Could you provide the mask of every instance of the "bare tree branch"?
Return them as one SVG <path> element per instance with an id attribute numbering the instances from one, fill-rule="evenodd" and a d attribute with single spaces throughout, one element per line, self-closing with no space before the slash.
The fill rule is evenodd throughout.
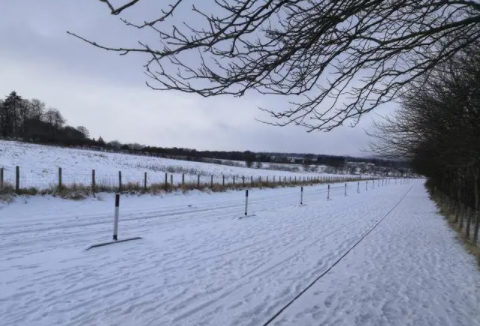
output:
<path id="1" fill-rule="evenodd" d="M 304 127 L 308 131 L 320 130 L 329 131 L 347 122 L 355 125 L 363 115 L 396 98 L 404 92 L 405 88 L 480 38 L 480 3 L 468 0 L 215 0 L 211 4 L 222 15 L 214 15 L 195 6 L 190 8 L 204 27 L 193 27 L 187 23 L 169 25 L 169 20 L 182 6 L 185 0 L 173 0 L 157 19 L 137 24 L 121 18 L 128 27 L 156 32 L 160 39 L 160 44 L 139 43 L 139 47 L 123 47 L 103 45 L 72 32 L 68 33 L 93 46 L 124 55 L 137 53 L 150 55 L 145 67 L 145 73 L 152 80 L 146 84 L 154 90 L 175 90 L 207 97 L 223 95 L 243 96 L 250 90 L 261 94 L 288 97 L 288 106 L 281 108 L 261 108 L 273 118 L 265 123 L 281 126 L 295 124 Z M 116 9 L 108 1 L 100 0 L 108 5 L 112 14 L 120 14 L 139 2 L 131 1 Z"/>

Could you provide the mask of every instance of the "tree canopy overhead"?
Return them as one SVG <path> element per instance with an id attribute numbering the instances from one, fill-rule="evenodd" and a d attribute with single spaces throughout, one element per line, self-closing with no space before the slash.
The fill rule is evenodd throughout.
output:
<path id="1" fill-rule="evenodd" d="M 264 108 L 273 118 L 269 123 L 281 126 L 292 124 L 303 126 L 307 131 L 320 130 L 328 131 L 346 122 L 357 123 L 362 115 L 400 96 L 407 85 L 431 72 L 434 68 L 480 38 L 480 1 L 474 0 L 212 0 L 194 5 L 184 0 L 173 0 L 155 19 L 140 23 L 121 18 L 126 25 L 137 30 L 139 34 L 155 32 L 159 37 L 152 42 L 139 42 L 137 47 L 103 44 L 103 40 L 92 40 L 87 37 L 69 33 L 97 47 L 124 55 L 135 53 L 147 54 L 149 58 L 145 66 L 147 76 L 151 79 L 147 84 L 153 89 L 182 91 L 208 97 L 227 94 L 241 96 L 250 91 L 287 97 L 286 106 L 281 108 Z M 121 15 L 148 0 L 116 1 L 120 5 L 114 6 L 110 0 L 98 0 L 106 5 L 112 15 Z M 174 16 L 182 7 L 191 8 L 196 17 L 180 24 L 172 21 Z"/>

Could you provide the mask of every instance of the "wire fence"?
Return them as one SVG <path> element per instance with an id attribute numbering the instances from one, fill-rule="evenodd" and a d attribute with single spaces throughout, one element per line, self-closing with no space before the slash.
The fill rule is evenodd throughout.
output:
<path id="1" fill-rule="evenodd" d="M 449 221 L 450 222 L 455 225 L 458 230 L 465 239 L 467 243 L 479 248 L 480 211 L 468 206 L 456 199 L 449 196 L 435 188 L 433 188 L 432 193 L 433 198 L 439 205 L 442 211 Z"/>
<path id="2" fill-rule="evenodd" d="M 52 191 L 74 187 L 90 188 L 91 192 L 106 191 L 115 191 L 142 190 L 147 191 L 154 188 L 167 190 L 178 189 L 228 188 L 247 187 L 272 187 L 279 186 L 345 182 L 366 179 L 370 176 L 336 176 L 314 175 L 310 176 L 300 175 L 269 175 L 265 176 L 251 175 L 225 174 L 218 173 L 212 174 L 195 170 L 187 170 L 182 173 L 171 173 L 160 171 L 151 171 L 146 172 L 138 170 L 119 171 L 115 173 L 111 171 L 92 169 L 89 173 L 81 172 L 75 172 L 68 168 L 48 169 L 33 169 L 17 166 L 0 167 L 0 191 L 13 190 L 20 193 L 24 190 L 47 191 Z"/>

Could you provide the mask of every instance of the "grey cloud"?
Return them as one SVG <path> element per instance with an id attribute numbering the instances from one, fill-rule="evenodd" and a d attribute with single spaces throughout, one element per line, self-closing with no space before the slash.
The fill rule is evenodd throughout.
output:
<path id="1" fill-rule="evenodd" d="M 284 99 L 250 93 L 243 98 L 222 97 L 207 99 L 180 93 L 152 91 L 145 86 L 145 77 L 142 68 L 145 58 L 141 56 L 123 57 L 97 49 L 67 35 L 65 30 L 71 30 L 83 35 L 114 44 L 136 41 L 135 35 L 110 16 L 99 1 L 24 0 L 20 1 L 4 1 L 0 6 L 0 73 L 0 94 L 5 95 L 14 89 L 27 98 L 36 97 L 61 110 L 72 125 L 86 125 L 91 131 L 92 136 L 101 136 L 109 140 L 117 139 L 126 142 L 137 142 L 152 145 L 186 147 L 202 149 L 307 152 L 333 154 L 361 154 L 360 149 L 366 147 L 367 139 L 362 129 L 370 126 L 371 116 L 362 122 L 360 128 L 353 129 L 344 127 L 329 133 L 306 133 L 303 129 L 292 126 L 283 128 L 273 127 L 257 122 L 255 118 L 268 119 L 257 107 L 275 108 L 285 104 Z M 133 11 L 134 18 L 141 17 L 141 10 L 154 13 L 161 7 L 156 0 Z M 393 107 L 388 106 L 386 112 Z"/>

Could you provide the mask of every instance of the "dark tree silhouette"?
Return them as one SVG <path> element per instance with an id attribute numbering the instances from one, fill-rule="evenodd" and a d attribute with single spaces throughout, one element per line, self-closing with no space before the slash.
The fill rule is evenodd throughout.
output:
<path id="1" fill-rule="evenodd" d="M 129 27 L 138 30 L 139 35 L 156 33 L 161 41 L 152 43 L 139 42 L 138 47 L 106 45 L 71 32 L 67 32 L 94 46 L 124 55 L 135 53 L 147 54 L 149 58 L 145 66 L 146 73 L 154 82 L 146 82 L 152 89 L 171 90 L 200 94 L 205 97 L 227 94 L 242 96 L 248 91 L 253 90 L 263 94 L 286 96 L 289 104 L 282 108 L 262 108 L 274 118 L 267 123 L 281 126 L 292 124 L 303 126 L 309 131 L 318 130 L 328 131 L 348 121 L 354 126 L 364 114 L 399 96 L 407 85 L 432 71 L 434 67 L 445 61 L 480 37 L 480 2 L 471 0 L 263 0 L 218 0 L 192 5 L 191 10 L 197 16 L 182 24 L 172 22 L 173 17 L 186 4 L 187 0 L 173 0 L 156 19 L 139 23 L 120 18 Z M 128 14 L 129 10 L 141 2 L 125 0 L 124 4 L 116 8 L 107 0 L 98 0 L 108 6 L 112 15 Z"/>

